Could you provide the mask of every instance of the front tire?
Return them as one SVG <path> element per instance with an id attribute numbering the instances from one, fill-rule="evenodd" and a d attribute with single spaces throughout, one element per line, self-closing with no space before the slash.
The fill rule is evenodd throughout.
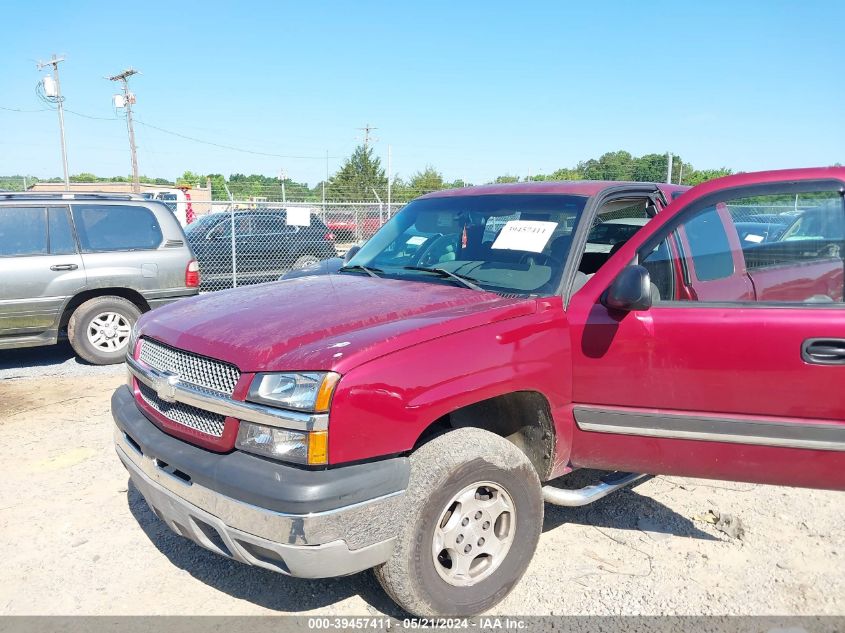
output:
<path id="1" fill-rule="evenodd" d="M 104 296 L 91 299 L 83 303 L 73 312 L 68 325 L 68 335 L 71 345 L 78 356 L 92 364 L 103 365 L 119 363 L 124 360 L 131 335 L 132 328 L 141 314 L 140 309 L 133 303 L 123 298 L 114 296 Z"/>
<path id="2" fill-rule="evenodd" d="M 535 551 L 543 522 L 543 504 L 540 484 L 536 471 L 524 453 L 502 437 L 480 429 L 464 428 L 446 433 L 427 443 L 411 455 L 411 476 L 396 543 L 391 558 L 373 572 L 389 596 L 409 613 L 418 616 L 469 616 L 489 610 L 507 596 L 524 573 Z"/>

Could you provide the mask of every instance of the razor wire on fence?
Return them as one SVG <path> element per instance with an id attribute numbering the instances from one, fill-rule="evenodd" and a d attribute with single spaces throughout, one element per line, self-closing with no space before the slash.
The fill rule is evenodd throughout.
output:
<path id="1" fill-rule="evenodd" d="M 361 243 L 374 234 L 402 205 L 363 203 L 333 203 L 273 202 L 255 199 L 249 200 L 213 201 L 206 204 L 209 211 L 187 226 L 186 235 L 200 267 L 201 291 L 212 291 L 277 280 L 298 270 L 314 267 L 324 260 L 342 257 L 352 245 Z"/>

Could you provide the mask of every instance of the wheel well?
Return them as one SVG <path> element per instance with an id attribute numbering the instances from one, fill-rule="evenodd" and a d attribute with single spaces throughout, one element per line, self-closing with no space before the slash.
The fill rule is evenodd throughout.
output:
<path id="1" fill-rule="evenodd" d="M 100 288 L 91 290 L 87 290 L 74 296 L 65 308 L 59 326 L 59 332 L 66 332 L 68 324 L 73 313 L 80 305 L 93 298 L 104 296 L 117 296 L 128 300 L 135 304 L 141 312 L 145 312 L 150 309 L 149 305 L 142 295 L 136 291 L 125 288 L 115 287 L 117 288 Z"/>
<path id="2" fill-rule="evenodd" d="M 541 393 L 529 391 L 521 391 L 502 395 L 468 405 L 443 416 L 428 426 L 417 441 L 415 449 L 436 437 L 453 429 L 468 427 L 484 429 L 505 438 L 523 451 L 532 463 L 541 481 L 545 481 L 551 472 L 555 445 L 555 433 L 548 401 Z"/>

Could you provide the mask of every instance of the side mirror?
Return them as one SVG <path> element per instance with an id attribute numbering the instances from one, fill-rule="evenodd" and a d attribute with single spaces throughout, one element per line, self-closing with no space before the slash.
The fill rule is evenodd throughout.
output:
<path id="1" fill-rule="evenodd" d="M 609 309 L 628 312 L 628 311 L 647 310 L 652 307 L 652 299 L 650 275 L 647 269 L 639 265 L 630 265 L 623 269 L 610 286 L 601 297 L 602 304 Z"/>
<path id="2" fill-rule="evenodd" d="M 344 257 L 344 264 L 346 264 L 359 252 L 361 247 L 357 245 L 352 245 L 346 253 Z"/>

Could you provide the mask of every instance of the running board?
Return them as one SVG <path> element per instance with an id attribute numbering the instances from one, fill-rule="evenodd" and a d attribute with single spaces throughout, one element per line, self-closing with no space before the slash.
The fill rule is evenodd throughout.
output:
<path id="1" fill-rule="evenodd" d="M 649 476 L 645 474 L 629 473 L 620 473 L 616 472 L 602 479 L 599 483 L 587 486 L 580 489 L 563 489 L 548 485 L 542 487 L 543 498 L 547 502 L 558 506 L 573 507 L 583 506 L 598 500 L 619 489 Z"/>

